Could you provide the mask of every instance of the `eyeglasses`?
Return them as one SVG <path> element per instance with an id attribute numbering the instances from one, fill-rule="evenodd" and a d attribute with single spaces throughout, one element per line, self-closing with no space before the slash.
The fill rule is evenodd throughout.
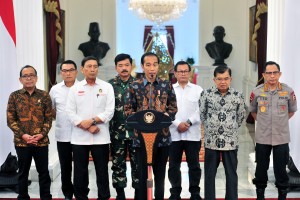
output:
<path id="1" fill-rule="evenodd" d="M 274 75 L 274 76 L 279 74 L 281 72 L 279 71 L 275 71 L 271 72 L 265 72 L 266 75 Z"/>
<path id="2" fill-rule="evenodd" d="M 61 71 L 64 73 L 68 73 L 69 72 L 71 73 L 77 70 L 73 68 L 70 69 L 62 69 Z"/>
<path id="3" fill-rule="evenodd" d="M 22 75 L 21 78 L 26 79 L 32 79 L 37 77 L 37 76 L 33 74 L 28 74 L 30 75 Z"/>
<path id="4" fill-rule="evenodd" d="M 186 74 L 190 72 L 191 71 L 184 70 L 186 71 L 175 71 L 178 73 L 184 75 L 182 74 Z"/>
<path id="5" fill-rule="evenodd" d="M 216 81 L 220 82 L 224 81 L 228 81 L 231 80 L 231 77 L 227 77 L 223 78 L 215 78 Z"/>

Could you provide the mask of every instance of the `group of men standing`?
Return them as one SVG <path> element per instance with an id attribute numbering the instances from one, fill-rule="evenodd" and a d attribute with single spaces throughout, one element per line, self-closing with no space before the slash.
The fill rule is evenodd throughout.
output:
<path id="1" fill-rule="evenodd" d="M 205 160 L 204 164 L 205 176 L 205 200 L 216 200 L 215 179 L 220 160 L 223 164 L 226 176 L 226 199 L 238 200 L 237 156 L 238 152 L 238 130 L 247 114 L 243 94 L 231 88 L 231 69 L 226 66 L 217 66 L 214 71 L 214 87 L 204 90 L 199 86 L 189 82 L 191 67 L 187 62 L 179 61 L 173 69 L 178 82 L 173 84 L 158 77 L 159 58 L 156 54 L 148 52 L 141 57 L 141 63 L 144 74 L 144 78 L 136 79 L 131 76 L 132 58 L 127 54 L 120 54 L 115 57 L 115 68 L 118 74 L 116 77 L 106 82 L 97 78 L 99 64 L 96 58 L 89 56 L 82 60 L 80 70 L 85 78 L 80 82 L 76 80 L 77 72 L 77 64 L 70 60 L 64 61 L 60 67 L 61 74 L 63 81 L 52 88 L 49 94 L 36 88 L 37 73 L 33 66 L 27 65 L 20 70 L 20 78 L 23 88 L 12 93 L 9 98 L 7 112 L 8 125 L 14 133 L 14 140 L 19 162 L 19 192 L 18 199 L 30 199 L 28 192 L 28 175 L 32 159 L 34 158 L 39 175 L 40 195 L 41 200 L 52 199 L 50 188 L 51 182 L 48 169 L 48 133 L 51 127 L 53 117 L 56 117 L 55 135 L 61 168 L 62 191 L 66 199 L 72 199 L 73 195 L 79 200 L 88 200 L 89 180 L 88 168 L 90 155 L 92 155 L 96 173 L 96 182 L 98 189 L 98 199 L 105 200 L 110 198 L 108 167 L 110 150 L 112 157 L 112 184 L 117 193 L 117 200 L 127 199 L 124 189 L 127 185 L 126 168 L 126 159 L 128 153 L 131 166 L 132 185 L 135 190 L 135 200 L 147 200 L 147 155 L 144 141 L 139 131 L 126 126 L 125 122 L 128 116 L 142 110 L 151 109 L 167 114 L 173 121 L 170 127 L 159 130 L 154 143 L 153 167 L 154 179 L 154 195 L 156 200 L 164 200 L 166 166 L 169 158 L 168 178 L 171 184 L 169 200 L 179 200 L 182 189 L 180 165 L 185 151 L 188 168 L 190 200 L 201 200 L 200 189 L 201 168 L 199 162 L 199 153 L 201 146 L 201 123 L 204 130 Z M 263 73 L 266 83 L 254 89 L 250 97 L 250 112 L 257 121 L 256 136 L 256 156 L 257 168 L 253 182 L 257 188 L 257 199 L 264 200 L 264 192 L 268 179 L 267 174 L 270 153 L 273 148 L 275 176 L 280 199 L 286 199 L 288 179 L 285 169 L 289 155 L 288 143 L 289 139 L 288 121 L 297 109 L 296 97 L 292 89 L 278 80 L 281 74 L 279 65 L 274 62 L 267 62 Z M 72 184 L 72 159 L 74 163 L 74 180 Z"/>

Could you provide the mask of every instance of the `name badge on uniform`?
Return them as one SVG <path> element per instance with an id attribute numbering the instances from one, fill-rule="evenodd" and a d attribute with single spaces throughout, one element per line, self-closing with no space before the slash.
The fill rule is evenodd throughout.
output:
<path id="1" fill-rule="evenodd" d="M 84 95 L 84 91 L 78 91 L 78 96 L 83 96 Z"/>
<path id="2" fill-rule="evenodd" d="M 280 91 L 278 92 L 279 96 L 284 96 L 288 95 L 288 91 Z"/>

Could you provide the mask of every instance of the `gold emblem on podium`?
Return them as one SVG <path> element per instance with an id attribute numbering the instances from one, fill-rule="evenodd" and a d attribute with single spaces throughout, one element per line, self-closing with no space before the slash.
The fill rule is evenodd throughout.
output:
<path id="1" fill-rule="evenodd" d="M 146 112 L 144 115 L 144 121 L 149 124 L 154 122 L 155 118 L 155 115 L 151 112 Z"/>

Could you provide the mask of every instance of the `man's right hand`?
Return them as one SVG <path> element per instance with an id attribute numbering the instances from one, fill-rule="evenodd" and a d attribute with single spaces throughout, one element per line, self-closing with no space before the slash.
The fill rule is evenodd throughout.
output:
<path id="1" fill-rule="evenodd" d="M 91 119 L 87 119 L 89 120 L 85 120 L 81 121 L 79 125 L 77 125 L 78 127 L 82 129 L 87 130 L 92 126 L 93 122 L 93 120 Z"/>
<path id="2" fill-rule="evenodd" d="M 100 128 L 98 126 L 94 125 L 93 125 L 89 127 L 88 130 L 90 133 L 95 134 L 99 132 L 100 132 Z"/>
<path id="3" fill-rule="evenodd" d="M 37 145 L 37 141 L 38 142 L 35 137 L 36 136 L 32 136 L 28 134 L 23 134 L 22 137 L 22 139 L 26 141 L 27 144 Z"/>
<path id="4" fill-rule="evenodd" d="M 182 122 L 178 125 L 177 129 L 179 133 L 182 133 L 188 130 L 190 126 L 187 122 Z"/>

